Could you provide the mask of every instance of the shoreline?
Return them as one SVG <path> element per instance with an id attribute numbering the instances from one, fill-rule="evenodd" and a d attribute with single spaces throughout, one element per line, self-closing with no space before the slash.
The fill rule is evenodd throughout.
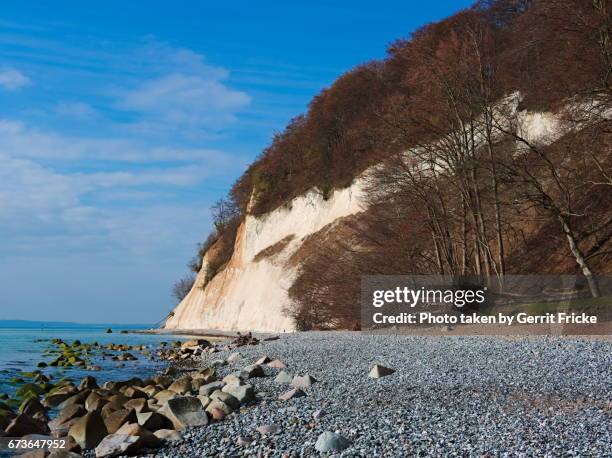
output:
<path id="1" fill-rule="evenodd" d="M 149 411 L 172 416 L 164 410 L 169 399 L 186 397 L 202 403 L 196 417 L 207 424 L 189 426 L 183 431 L 167 422 L 163 427 L 131 423 L 140 419 L 126 414 L 124 428 L 143 437 L 160 436 L 154 451 L 144 448 L 133 451 L 136 456 L 154 454 L 183 458 L 220 453 L 231 456 L 300 454 L 319 455 L 315 445 L 323 434 L 337 432 L 349 443 L 345 451 L 337 450 L 339 456 L 372 456 L 422 453 L 440 446 L 450 436 L 454 440 L 438 450 L 442 453 L 458 451 L 483 454 L 511 450 L 518 453 L 555 455 L 555 447 L 574 448 L 579 455 L 598 452 L 596 439 L 604 443 L 612 437 L 612 431 L 603 429 L 591 438 L 580 437 L 579 423 L 602 422 L 612 377 L 606 370 L 612 362 L 610 339 L 599 339 L 592 336 L 482 335 L 460 335 L 451 331 L 437 335 L 418 335 L 340 331 L 312 331 L 282 334 L 277 340 L 258 340 L 243 336 L 240 345 L 226 337 L 227 344 L 193 340 L 163 347 L 166 356 L 189 354 L 189 358 L 161 359 L 166 365 L 149 378 L 107 382 L 99 388 L 90 388 L 104 396 L 138 396 L 121 401 L 140 409 L 147 403 Z M 468 423 L 484 415 L 499 418 L 495 424 L 486 426 L 486 434 L 496 438 L 499 444 L 453 429 L 453 425 Z M 558 434 L 553 418 L 566 435 L 551 445 L 542 440 L 536 445 L 523 441 L 523 435 Z M 252 394 L 231 408 L 220 399 L 232 400 L 224 390 L 233 383 Z M 307 381 L 300 396 L 283 401 L 278 397 L 291 391 L 295 376 Z M 379 380 L 367 376 L 373 363 L 392 368 L 393 373 Z M 440 408 L 447 417 L 443 425 L 436 423 Z M 527 419 L 516 432 L 514 420 L 521 417 Z M 141 391 L 148 393 L 143 401 L 138 401 Z M 279 383 L 281 372 L 289 374 Z M 71 396 L 83 396 L 79 390 Z M 216 401 L 214 409 L 205 409 Z M 190 330 L 181 337 L 195 334 Z"/>

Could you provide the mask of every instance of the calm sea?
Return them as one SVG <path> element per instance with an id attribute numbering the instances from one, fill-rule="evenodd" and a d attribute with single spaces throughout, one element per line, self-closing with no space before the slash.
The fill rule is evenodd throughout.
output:
<path id="1" fill-rule="evenodd" d="M 49 362 L 53 357 L 41 355 L 44 350 L 51 347 L 49 340 L 53 338 L 60 338 L 67 342 L 71 342 L 78 339 L 83 343 L 90 343 L 97 342 L 102 345 L 110 343 L 150 346 L 151 350 L 155 349 L 160 341 L 178 340 L 175 336 L 130 333 L 126 334 L 119 333 L 120 327 L 112 327 L 116 331 L 111 334 L 106 334 L 106 327 L 84 325 L 76 327 L 58 327 L 46 325 L 38 327 L 0 327 L 0 393 L 13 394 L 15 387 L 10 384 L 9 380 L 14 377 L 18 377 L 20 372 L 29 372 L 37 370 L 36 364 L 41 361 Z M 118 363 L 107 358 L 95 357 L 91 359 L 91 363 L 101 367 L 102 371 L 93 372 L 78 368 L 65 368 L 49 367 L 39 370 L 57 380 L 63 377 L 79 380 L 86 375 L 91 375 L 95 377 L 101 382 L 108 380 L 121 380 L 136 376 L 144 378 L 163 367 L 161 363 L 152 361 L 142 355 L 136 350 L 132 354 L 137 357 L 138 361 L 125 361 L 123 367 L 118 367 Z M 132 325 L 129 329 L 139 329 Z"/>

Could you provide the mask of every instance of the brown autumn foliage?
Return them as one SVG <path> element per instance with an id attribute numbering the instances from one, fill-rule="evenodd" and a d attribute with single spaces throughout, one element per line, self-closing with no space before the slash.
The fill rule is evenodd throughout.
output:
<path id="1" fill-rule="evenodd" d="M 362 65 L 344 75 L 313 99 L 306 114 L 296 117 L 232 187 L 229 199 L 239 214 L 263 214 L 314 187 L 326 198 L 333 189 L 343 187 L 373 164 L 382 164 L 369 176 L 369 209 L 363 214 L 344 220 L 340 228 L 327 228 L 311 237 L 300 250 L 300 275 L 289 292 L 295 303 L 288 311 L 301 328 L 351 327 L 358 317 L 359 281 L 362 274 L 446 273 L 502 276 L 511 273 L 582 273 L 587 276 L 610 271 L 612 226 L 610 124 L 606 113 L 612 106 L 612 6 L 610 0 L 485 0 L 445 20 L 425 26 L 389 47 L 387 59 Z M 564 119 L 565 134 L 548 145 L 534 143 L 523 137 L 514 110 L 555 111 Z M 233 250 L 234 225 L 216 232 L 213 241 L 222 237 L 225 254 Z M 228 258 L 226 254 L 215 263 L 217 271 Z"/>

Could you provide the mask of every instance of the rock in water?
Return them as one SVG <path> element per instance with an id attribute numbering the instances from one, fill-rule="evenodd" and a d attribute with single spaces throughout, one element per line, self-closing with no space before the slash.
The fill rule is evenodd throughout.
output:
<path id="1" fill-rule="evenodd" d="M 320 452 L 340 451 L 345 449 L 350 446 L 350 442 L 345 438 L 339 434 L 327 431 L 319 435 L 315 445 L 315 449 Z"/>
<path id="2" fill-rule="evenodd" d="M 79 391 L 82 391 L 86 389 L 96 389 L 99 387 L 95 378 L 91 376 L 85 376 L 81 381 L 79 385 Z"/>
<path id="3" fill-rule="evenodd" d="M 68 435 L 72 437 L 79 446 L 83 449 L 90 449 L 96 447 L 108 433 L 104 422 L 100 414 L 96 411 L 88 413 L 75 422 L 70 429 Z"/>
<path id="4" fill-rule="evenodd" d="M 159 411 L 170 419 L 177 430 L 182 430 L 188 427 L 197 426 L 204 426 L 208 424 L 208 415 L 201 402 L 197 397 L 184 396 L 169 399 L 167 404 Z"/>
<path id="5" fill-rule="evenodd" d="M 387 376 L 392 374 L 396 371 L 395 370 L 378 364 L 375 364 L 372 368 L 369 373 L 369 377 L 371 378 L 375 378 L 375 379 Z"/>
<path id="6" fill-rule="evenodd" d="M 25 414 L 20 414 L 12 420 L 5 430 L 6 435 L 10 437 L 20 437 L 29 434 L 46 434 L 48 431 L 47 425 L 37 421 Z"/>

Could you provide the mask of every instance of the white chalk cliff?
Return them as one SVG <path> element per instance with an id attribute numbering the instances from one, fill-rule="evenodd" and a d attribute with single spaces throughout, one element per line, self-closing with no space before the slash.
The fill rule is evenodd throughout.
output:
<path id="1" fill-rule="evenodd" d="M 269 213 L 256 217 L 249 214 L 238 230 L 233 254 L 228 264 L 205 285 L 206 256 L 191 292 L 175 307 L 163 326 L 168 329 L 190 329 L 282 332 L 295 330 L 293 323 L 282 311 L 289 302 L 288 291 L 296 276 L 298 267 L 289 262 L 289 257 L 299 249 L 305 238 L 338 219 L 364 210 L 362 196 L 364 179 L 358 177 L 350 187 L 334 191 L 327 200 L 318 192 L 312 190 Z M 550 113 L 536 113 L 518 112 L 517 118 L 522 134 L 531 140 L 549 141 L 558 134 L 558 119 Z M 271 256 L 255 256 L 263 250 L 290 239 L 288 243 L 281 243 L 283 249 Z"/>
<path id="2" fill-rule="evenodd" d="M 238 230 L 233 254 L 227 266 L 205 286 L 206 256 L 193 288 L 166 321 L 165 328 L 177 329 L 238 330 L 261 331 L 293 331 L 294 326 L 290 319 L 284 315 L 283 309 L 288 303 L 288 290 L 295 278 L 297 268 L 288 263 L 289 257 L 298 249 L 305 238 L 337 219 L 361 211 L 361 180 L 356 180 L 352 186 L 336 191 L 326 200 L 317 191 L 311 191 L 294 199 L 282 207 L 262 216 L 247 216 Z M 278 254 L 268 257 L 254 257 L 263 250 L 289 238 L 291 239 Z"/>

